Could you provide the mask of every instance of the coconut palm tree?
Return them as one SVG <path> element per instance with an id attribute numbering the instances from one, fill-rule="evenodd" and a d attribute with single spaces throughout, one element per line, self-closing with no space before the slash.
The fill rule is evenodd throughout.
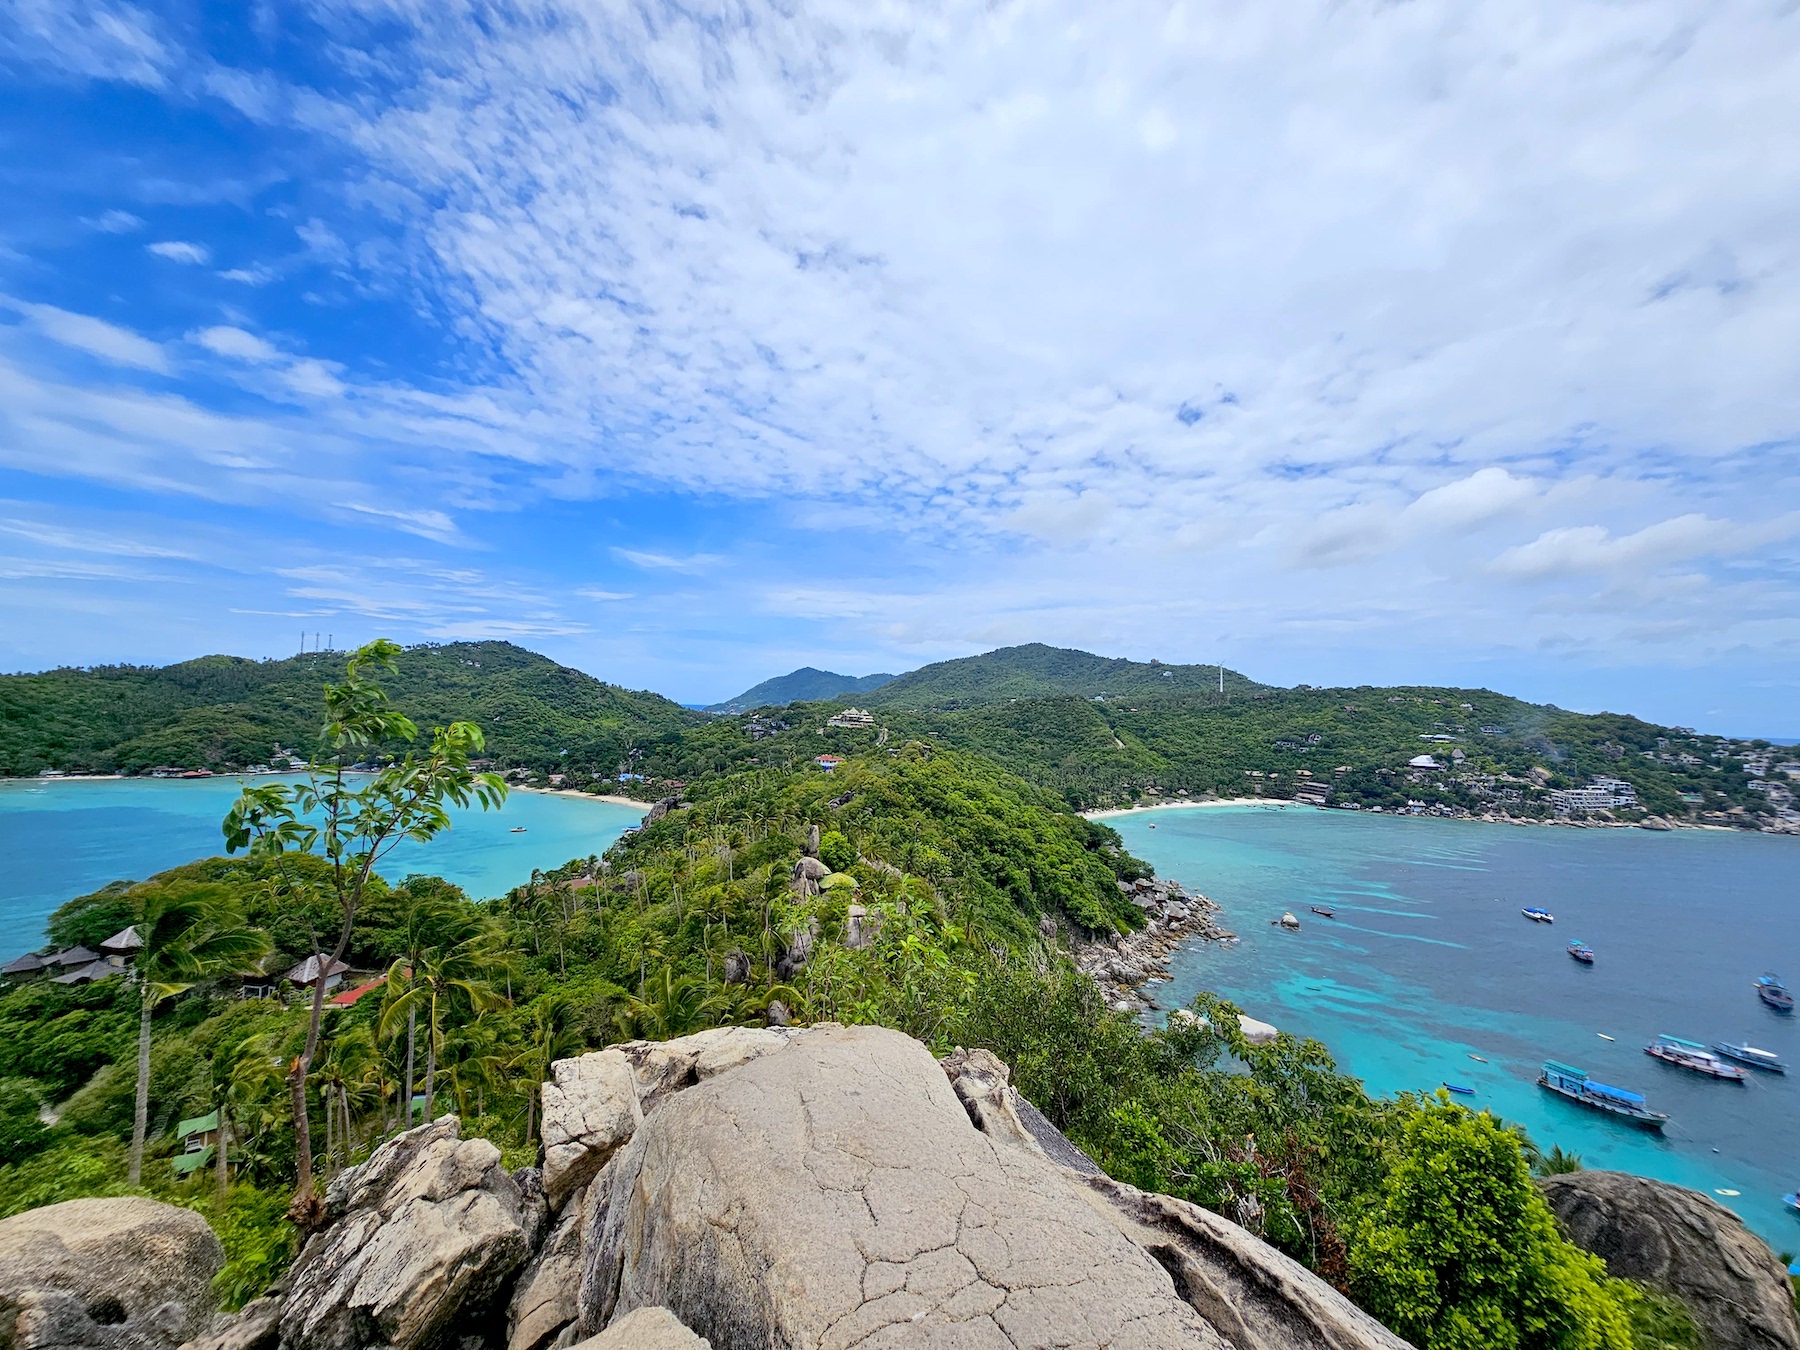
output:
<path id="1" fill-rule="evenodd" d="M 525 1030 L 524 1045 L 505 1066 L 509 1069 L 523 1072 L 527 1080 L 525 1138 L 528 1144 L 535 1138 L 536 1110 L 541 1085 L 550 1077 L 550 1065 L 556 1060 L 568 1057 L 583 1045 L 578 1030 L 566 1024 L 570 1005 L 563 998 L 547 997 L 530 1004 Z M 618 997 L 628 997 L 623 990 L 616 990 Z"/>
<path id="2" fill-rule="evenodd" d="M 272 950 L 269 936 L 247 924 L 227 888 L 214 882 L 145 886 L 133 896 L 137 930 L 143 942 L 134 965 L 134 976 L 141 989 L 135 1109 L 128 1173 L 130 1185 L 140 1185 L 148 1114 L 152 1017 L 156 1006 L 203 980 L 250 969 Z"/>
<path id="3" fill-rule="evenodd" d="M 483 919 L 472 907 L 440 893 L 427 893 L 414 898 L 405 911 L 402 933 L 402 950 L 389 969 L 387 989 L 390 1001 L 404 993 L 409 976 L 427 950 L 463 941 L 483 931 Z M 415 1058 L 417 1007 L 416 1002 L 407 1011 L 406 1042 L 400 1118 L 403 1130 L 411 1127 L 411 1107 L 415 1078 Z"/>
<path id="4" fill-rule="evenodd" d="M 504 1005 L 508 1001 L 487 982 L 506 962 L 497 948 L 498 931 L 485 922 L 475 934 L 460 941 L 423 950 L 409 971 L 398 960 L 390 969 L 388 983 L 390 994 L 379 1023 L 378 1034 L 385 1038 L 396 1031 L 400 1021 L 421 1012 L 425 1015 L 427 1055 L 425 1090 L 425 1118 L 430 1121 L 434 1104 L 436 1068 L 443 1043 L 446 1021 L 460 1001 L 477 1015 Z"/>

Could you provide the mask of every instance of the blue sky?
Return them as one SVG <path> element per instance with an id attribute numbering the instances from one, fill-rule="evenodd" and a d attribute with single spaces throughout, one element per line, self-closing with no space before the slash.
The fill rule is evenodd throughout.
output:
<path id="1" fill-rule="evenodd" d="M 1276 682 L 1452 681 L 1741 733 L 1800 734 L 1800 16 L 1790 4 L 1632 3 L 980 3 L 155 5 L 3 0 L 0 19 L 0 668 L 294 651 L 302 629 L 353 641 L 508 637 L 607 678 L 703 702 L 804 663 L 862 674 L 1033 639 L 1161 660 L 1220 660 Z"/>

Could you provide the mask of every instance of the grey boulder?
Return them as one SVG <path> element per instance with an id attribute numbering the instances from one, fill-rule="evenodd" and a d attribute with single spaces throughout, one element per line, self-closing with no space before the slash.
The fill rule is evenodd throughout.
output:
<path id="1" fill-rule="evenodd" d="M 599 1335 L 579 1343 L 573 1350 L 711 1350 L 709 1341 L 697 1336 L 665 1308 L 646 1306 L 625 1314 Z"/>
<path id="2" fill-rule="evenodd" d="M 1571 1241 L 1602 1258 L 1612 1276 L 1638 1280 L 1681 1299 L 1716 1350 L 1800 1350 L 1800 1325 L 1796 1324 L 1792 1286 L 1780 1261 L 1734 1214 L 1699 1192 L 1625 1173 L 1597 1170 L 1547 1176 L 1537 1183 Z"/>
<path id="3" fill-rule="evenodd" d="M 142 1198 L 77 1199 L 27 1211 L 0 1222 L 0 1346 L 10 1350 L 172 1350 L 205 1327 L 216 1305 L 210 1282 L 224 1263 L 223 1248 L 203 1218 L 193 1211 Z"/>
<path id="4" fill-rule="evenodd" d="M 665 1306 L 719 1350 L 804 1346 L 823 1350 L 1060 1345 L 1118 1350 L 1227 1345 L 1177 1291 L 1158 1259 L 1127 1239 L 1108 1207 L 1090 1200 L 1041 1154 L 977 1132 L 938 1064 L 920 1044 L 901 1034 L 879 1028 L 816 1028 L 784 1048 L 701 1082 L 662 1105 L 597 1177 L 587 1197 L 580 1304 L 582 1329 L 595 1333 L 635 1308 Z"/>
<path id="5" fill-rule="evenodd" d="M 448 1115 L 385 1143 L 366 1163 L 338 1174 L 327 1191 L 328 1226 L 309 1239 L 291 1273 L 279 1325 L 282 1350 L 425 1350 L 448 1339 L 453 1323 L 459 1336 L 479 1333 L 502 1315 L 497 1297 L 528 1257 L 523 1199 L 518 1185 L 501 1165 L 499 1150 L 487 1140 L 461 1140 L 458 1119 Z"/>

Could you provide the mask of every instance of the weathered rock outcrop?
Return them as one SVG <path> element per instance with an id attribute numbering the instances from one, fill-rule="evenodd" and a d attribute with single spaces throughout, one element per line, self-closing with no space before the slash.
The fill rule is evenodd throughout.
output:
<path id="1" fill-rule="evenodd" d="M 30 1210 L 0 1222 L 0 1346 L 12 1350 L 171 1350 L 203 1328 L 216 1306 L 210 1283 L 224 1262 L 223 1248 L 202 1217 L 193 1211 L 139 1198 L 74 1200 Z"/>
<path id="2" fill-rule="evenodd" d="M 1733 1213 L 1698 1192 L 1623 1172 L 1585 1171 L 1541 1178 L 1539 1186 L 1571 1241 L 1602 1258 L 1613 1276 L 1638 1280 L 1681 1298 L 1717 1350 L 1800 1350 L 1800 1325 L 1796 1324 L 1791 1285 L 1779 1260 Z"/>
<path id="3" fill-rule="evenodd" d="M 640 1308 L 623 1316 L 598 1336 L 579 1343 L 575 1350 L 710 1350 L 709 1342 L 697 1336 L 665 1308 Z"/>
<path id="4" fill-rule="evenodd" d="M 672 1093 L 786 1045 L 791 1034 L 784 1028 L 720 1027 L 667 1042 L 635 1041 L 553 1064 L 551 1081 L 542 1088 L 545 1193 L 553 1209 L 560 1208 L 571 1192 L 587 1183 L 631 1136 L 653 1108 Z"/>
<path id="5" fill-rule="evenodd" d="M 666 1102 L 598 1176 L 589 1195 L 580 1304 L 583 1328 L 595 1332 L 634 1307 L 664 1305 L 720 1350 L 782 1345 L 844 1350 L 852 1346 L 992 1346 L 1225 1347 L 1225 1343 L 1177 1292 L 1168 1274 L 1096 1206 L 1085 1203 L 1048 1159 L 976 1131 L 935 1060 L 910 1037 L 876 1028 L 815 1029 L 786 1048 Z"/>
<path id="6" fill-rule="evenodd" d="M 291 1273 L 280 1320 L 281 1350 L 427 1350 L 445 1341 L 454 1319 L 459 1337 L 482 1335 L 497 1324 L 503 1307 L 498 1298 L 529 1255 L 524 1197 L 516 1181 L 501 1167 L 499 1150 L 487 1140 L 461 1140 L 458 1119 L 446 1116 L 388 1141 L 365 1163 L 338 1174 L 326 1192 L 327 1226 L 308 1240 Z"/>
<path id="7" fill-rule="evenodd" d="M 1145 984 L 1168 979 L 1168 958 L 1189 940 L 1226 940 L 1234 936 L 1215 921 L 1220 906 L 1203 895 L 1186 892 L 1177 882 L 1142 880 L 1131 883 L 1119 883 L 1120 889 L 1143 914 L 1145 925 L 1131 933 L 1093 939 L 1075 946 L 1074 955 L 1077 967 L 1097 980 L 1114 1009 L 1133 1012 L 1155 1006 L 1153 997 L 1143 992 Z"/>

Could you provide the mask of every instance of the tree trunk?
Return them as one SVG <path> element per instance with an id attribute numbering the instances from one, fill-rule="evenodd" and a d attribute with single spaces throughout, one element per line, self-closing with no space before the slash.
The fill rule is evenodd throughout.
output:
<path id="1" fill-rule="evenodd" d="M 432 1015 L 425 1020 L 425 1124 L 438 1119 L 432 1112 L 432 1096 L 437 1090 L 437 999 L 432 999 Z"/>
<path id="2" fill-rule="evenodd" d="M 294 1126 L 297 1181 L 295 1194 L 289 1216 L 304 1233 L 310 1233 L 320 1216 L 313 1175 L 309 1110 L 306 1095 L 307 1078 L 318 1046 L 325 994 L 325 971 L 340 958 L 350 934 L 350 924 L 346 922 L 338 949 L 329 962 L 322 961 L 313 988 L 313 997 L 305 1050 L 291 1062 L 287 1075 Z"/>
<path id="3" fill-rule="evenodd" d="M 326 1129 L 326 1166 L 328 1174 L 335 1169 L 337 1157 L 335 1133 L 336 1119 L 335 1104 L 330 1086 L 328 1084 L 321 1093 L 321 1101 Z"/>
<path id="4" fill-rule="evenodd" d="M 221 1096 L 218 1108 L 218 1126 L 216 1138 L 216 1184 L 218 1200 L 223 1204 L 229 1187 L 228 1166 L 229 1126 L 225 1098 Z"/>
<path id="5" fill-rule="evenodd" d="M 139 1030 L 133 1135 L 129 1158 L 128 1183 L 135 1188 L 141 1181 L 143 1154 L 146 1141 L 150 1075 L 152 1000 L 147 986 L 142 993 Z"/>
<path id="6" fill-rule="evenodd" d="M 404 1121 L 403 1130 L 412 1128 L 412 1110 L 411 1106 L 415 1077 L 416 1004 L 409 1008 L 406 1053 L 403 1116 Z"/>

